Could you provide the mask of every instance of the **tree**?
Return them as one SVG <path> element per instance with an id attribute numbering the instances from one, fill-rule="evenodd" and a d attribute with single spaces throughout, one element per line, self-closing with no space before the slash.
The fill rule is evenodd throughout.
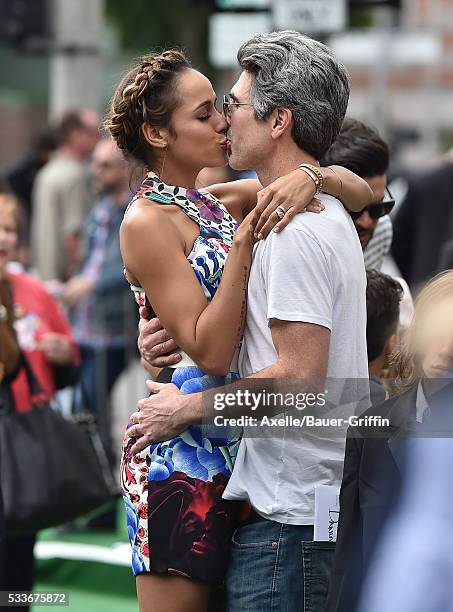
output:
<path id="1" fill-rule="evenodd" d="M 144 53 L 152 49 L 160 49 L 172 47 L 181 47 L 187 50 L 194 64 L 203 71 L 208 71 L 207 52 L 207 26 L 210 7 L 208 3 L 182 0 L 106 0 L 107 17 L 120 34 L 121 43 L 125 49 L 139 54 Z"/>

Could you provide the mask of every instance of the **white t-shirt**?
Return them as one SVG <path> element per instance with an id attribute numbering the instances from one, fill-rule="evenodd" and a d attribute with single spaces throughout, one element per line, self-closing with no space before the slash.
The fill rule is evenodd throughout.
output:
<path id="1" fill-rule="evenodd" d="M 248 310 L 239 366 L 241 376 L 246 376 L 276 363 L 277 355 L 268 324 L 269 319 L 306 322 L 324 326 L 331 330 L 327 377 L 334 379 L 353 379 L 368 394 L 368 372 L 366 338 L 366 276 L 362 250 L 353 222 L 339 201 L 324 194 L 318 196 L 327 206 L 321 214 L 299 213 L 280 234 L 273 233 L 255 246 L 248 288 Z M 339 486 L 342 478 L 346 425 L 340 434 L 329 438 L 315 431 L 302 436 L 268 435 L 257 437 L 255 428 L 245 428 L 232 476 L 224 494 L 225 499 L 247 499 L 262 517 L 288 524 L 314 524 L 314 486 L 322 484 Z"/>

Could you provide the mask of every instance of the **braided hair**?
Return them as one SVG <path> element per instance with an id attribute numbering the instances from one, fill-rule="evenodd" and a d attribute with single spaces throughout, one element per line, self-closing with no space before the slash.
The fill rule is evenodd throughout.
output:
<path id="1" fill-rule="evenodd" d="M 117 144 L 126 156 L 148 165 L 149 161 L 153 156 L 152 148 L 147 141 L 143 133 L 143 125 L 147 123 L 153 126 L 169 128 L 172 133 L 170 121 L 172 114 L 179 102 L 175 81 L 180 73 L 192 66 L 182 51 L 174 50 L 167 50 L 160 54 L 155 53 L 142 57 L 139 64 L 130 69 L 122 79 L 113 96 L 105 122 L 105 126 Z"/>

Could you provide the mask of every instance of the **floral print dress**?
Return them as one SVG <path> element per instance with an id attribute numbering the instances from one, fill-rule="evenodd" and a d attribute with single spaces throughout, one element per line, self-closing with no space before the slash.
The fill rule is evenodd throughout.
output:
<path id="1" fill-rule="evenodd" d="M 226 432 L 219 430 L 213 438 L 213 428 L 208 429 L 202 426 L 192 426 L 174 439 L 151 445 L 135 456 L 129 451 L 133 443 L 126 435 L 123 442 L 121 465 L 121 487 L 126 509 L 128 534 L 132 548 L 132 568 L 135 575 L 145 572 L 171 573 L 213 582 L 223 579 L 228 564 L 230 537 L 235 525 L 237 507 L 235 503 L 223 500 L 222 495 L 232 471 L 234 459 L 239 442 L 238 432 Z M 220 202 L 207 192 L 166 185 L 153 172 L 149 172 L 131 203 L 140 198 L 146 198 L 164 205 L 177 205 L 199 226 L 200 232 L 187 258 L 208 300 L 212 299 L 219 284 L 237 224 Z M 209 375 L 193 364 L 164 369 L 159 378 L 162 382 L 172 382 L 184 393 L 191 393 L 226 384 L 238 378 L 237 372 L 231 372 L 226 376 Z M 139 287 L 131 287 L 135 292 L 137 302 L 142 306 L 147 298 Z M 185 358 L 182 363 L 192 363 Z"/>

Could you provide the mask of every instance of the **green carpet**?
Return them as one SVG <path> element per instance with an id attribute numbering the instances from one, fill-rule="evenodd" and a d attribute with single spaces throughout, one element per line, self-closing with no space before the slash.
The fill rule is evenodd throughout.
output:
<path id="1" fill-rule="evenodd" d="M 35 551 L 37 575 L 34 591 L 68 592 L 69 606 L 33 606 L 31 612 L 38 612 L 45 610 L 80 612 L 138 612 L 135 587 L 135 581 L 130 564 L 130 549 L 126 529 L 124 511 L 121 499 L 118 503 L 119 524 L 117 531 L 100 531 L 59 533 L 55 528 L 40 532 Z"/>

